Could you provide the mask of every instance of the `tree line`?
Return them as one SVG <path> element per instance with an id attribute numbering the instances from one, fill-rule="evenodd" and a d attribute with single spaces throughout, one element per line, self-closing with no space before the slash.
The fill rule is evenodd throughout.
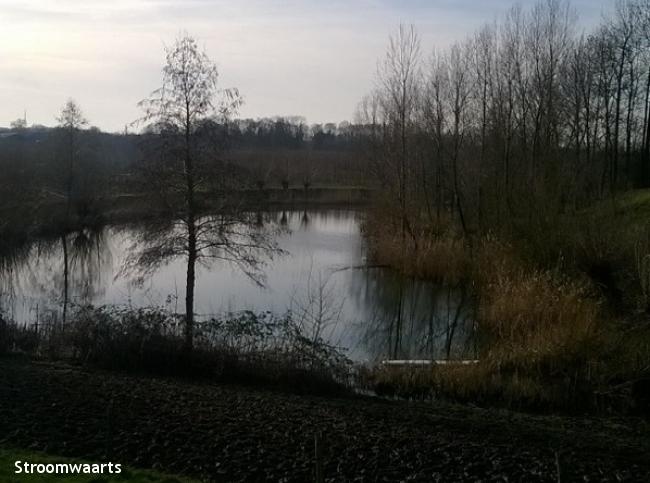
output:
<path id="1" fill-rule="evenodd" d="M 543 0 L 527 11 L 515 5 L 501 21 L 486 24 L 467 39 L 425 56 L 415 27 L 402 26 L 390 39 L 385 56 L 378 64 L 375 87 L 358 105 L 358 123 L 364 126 L 368 137 L 367 154 L 383 187 L 393 195 L 405 233 L 414 231 L 415 218 L 425 212 L 430 220 L 437 220 L 445 213 L 453 212 L 466 233 L 527 219 L 533 220 L 572 210 L 625 189 L 650 186 L 650 1 L 632 0 L 617 2 L 614 12 L 590 33 L 580 32 L 576 25 L 577 17 L 567 1 Z"/>
<path id="2" fill-rule="evenodd" d="M 89 204 L 94 199 L 109 197 L 115 194 L 131 192 L 136 188 L 132 182 L 142 158 L 148 155 L 149 140 L 157 135 L 156 126 L 143 126 L 142 132 L 106 133 L 86 122 L 71 129 L 60 121 L 62 111 L 72 106 L 81 112 L 83 107 L 71 100 L 64 103 L 60 112 L 55 117 L 58 123 L 53 127 L 38 125 L 28 126 L 23 119 L 12 121 L 10 129 L 0 129 L 0 202 L 5 206 L 25 206 L 38 200 L 42 203 L 66 198 Z M 254 119 L 230 119 L 227 126 L 221 124 L 219 119 L 207 119 L 203 126 L 211 125 L 221 132 L 219 141 L 223 149 L 222 156 L 249 176 L 250 186 L 281 187 L 285 183 L 301 185 L 306 178 L 329 183 L 345 178 L 358 148 L 362 128 L 345 122 L 307 125 L 300 117 Z M 74 150 L 77 161 L 71 164 L 69 142 L 72 137 L 75 146 Z"/>

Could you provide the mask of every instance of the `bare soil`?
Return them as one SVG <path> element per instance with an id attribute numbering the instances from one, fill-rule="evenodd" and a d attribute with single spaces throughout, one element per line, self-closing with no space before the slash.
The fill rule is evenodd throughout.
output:
<path id="1" fill-rule="evenodd" d="M 629 418 L 585 418 L 529 415 L 443 403 L 411 403 L 359 397 L 337 398 L 313 397 L 231 385 L 214 385 L 86 370 L 66 365 L 0 357 L 0 443 L 65 456 L 115 462 L 198 478 L 207 481 L 313 481 L 315 463 L 314 434 L 322 432 L 322 466 L 326 481 L 446 481 L 650 481 L 650 426 L 646 420 Z"/>

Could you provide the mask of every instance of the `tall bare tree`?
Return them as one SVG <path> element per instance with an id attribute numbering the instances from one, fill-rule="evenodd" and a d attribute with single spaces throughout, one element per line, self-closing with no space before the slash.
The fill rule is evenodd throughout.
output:
<path id="1" fill-rule="evenodd" d="M 391 172 L 396 184 L 396 193 L 400 209 L 402 235 L 409 233 L 413 235 L 412 229 L 408 216 L 411 177 L 413 170 L 413 132 L 417 119 L 422 81 L 421 74 L 420 40 L 413 26 L 400 25 L 396 36 L 391 36 L 386 54 L 378 69 L 379 97 L 384 117 L 384 141 L 388 154 L 383 160 L 385 164 L 384 168 Z"/>
<path id="2" fill-rule="evenodd" d="M 83 114 L 81 109 L 74 99 L 69 99 L 62 108 L 60 114 L 57 118 L 59 127 L 63 134 L 65 167 L 64 174 L 65 178 L 64 183 L 65 187 L 66 207 L 66 216 L 70 217 L 75 187 L 75 173 L 79 159 L 79 130 L 88 123 Z"/>
<path id="3" fill-rule="evenodd" d="M 164 209 L 165 215 L 150 222 L 138 241 L 139 248 L 127 263 L 127 268 L 138 269 L 141 278 L 178 256 L 187 260 L 185 303 L 185 349 L 189 353 L 193 348 L 195 317 L 194 305 L 197 263 L 208 263 L 215 260 L 223 260 L 233 263 L 258 283 L 263 283 L 262 265 L 265 255 L 274 253 L 276 249 L 272 234 L 258 227 L 252 210 L 247 210 L 236 193 L 240 183 L 222 156 L 227 144 L 229 118 L 243 102 L 236 89 L 218 89 L 218 69 L 192 37 L 184 35 L 166 50 L 166 63 L 163 69 L 162 86 L 139 104 L 145 114 L 139 121 L 149 123 L 149 145 L 142 163 L 142 170 L 150 190 Z"/>
<path id="4" fill-rule="evenodd" d="M 68 243 L 68 237 L 71 226 L 72 209 L 75 193 L 75 176 L 77 168 L 79 153 L 79 130 L 88 123 L 79 106 L 73 99 L 69 99 L 63 107 L 57 119 L 63 135 L 64 144 L 63 148 L 65 163 L 64 178 L 66 207 L 65 216 L 65 226 L 61 235 L 61 240 L 63 255 L 63 299 L 62 322 L 66 324 L 69 301 L 70 273 L 70 259 Z"/>

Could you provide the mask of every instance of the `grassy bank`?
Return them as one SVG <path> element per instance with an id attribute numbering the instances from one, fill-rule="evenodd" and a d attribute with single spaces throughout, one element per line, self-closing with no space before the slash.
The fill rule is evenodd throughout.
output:
<path id="1" fill-rule="evenodd" d="M 510 407 L 544 409 L 650 412 L 650 327 L 646 301 L 650 247 L 644 235 L 650 209 L 650 192 L 630 193 L 614 202 L 608 201 L 573 215 L 565 215 L 547 223 L 543 238 L 537 237 L 535 229 L 524 230 L 522 225 L 467 239 L 453 222 L 440 223 L 434 226 L 418 223 L 419 231 L 410 230 L 403 237 L 399 226 L 386 227 L 386 221 L 370 216 L 365 228 L 370 241 L 371 255 L 375 262 L 390 265 L 408 276 L 437 281 L 446 284 L 465 284 L 474 294 L 480 364 L 410 370 L 382 368 L 372 373 L 371 380 L 382 392 L 409 395 L 444 395 L 467 401 L 504 404 Z"/>

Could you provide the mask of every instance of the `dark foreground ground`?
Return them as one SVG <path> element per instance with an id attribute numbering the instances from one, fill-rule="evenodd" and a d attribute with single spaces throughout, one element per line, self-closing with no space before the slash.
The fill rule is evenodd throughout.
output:
<path id="1" fill-rule="evenodd" d="M 589 419 L 524 415 L 445 404 L 393 402 L 363 398 L 328 398 L 301 396 L 234 386 L 215 386 L 87 371 L 67 366 L 0 358 L 0 444 L 95 460 L 110 461 L 195 477 L 209 481 L 313 481 L 315 432 L 322 432 L 325 480 L 336 481 L 650 481 L 650 432 L 647 421 L 628 419 Z"/>

